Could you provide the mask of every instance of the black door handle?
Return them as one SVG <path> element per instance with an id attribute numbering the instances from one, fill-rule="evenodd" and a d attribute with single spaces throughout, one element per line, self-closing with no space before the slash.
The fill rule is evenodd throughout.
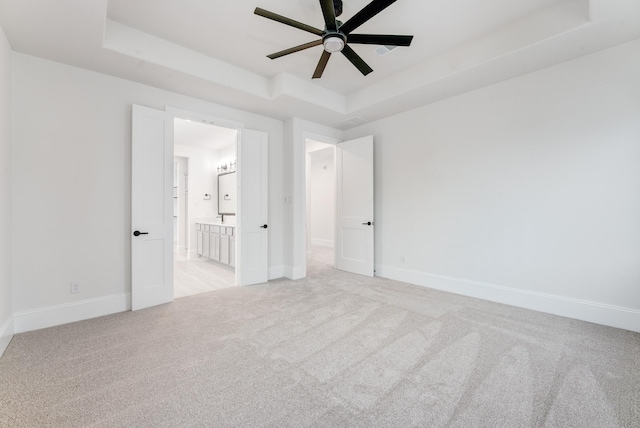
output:
<path id="1" fill-rule="evenodd" d="M 371 226 L 372 224 L 372 223 L 370 220 L 369 222 L 363 223 L 361 224 Z"/>
<path id="2" fill-rule="evenodd" d="M 141 235 L 145 235 L 149 233 L 145 232 L 142 232 L 135 230 L 137 231 L 134 231 L 133 235 L 137 237 L 137 236 Z"/>
<path id="3" fill-rule="evenodd" d="M 266 229 L 268 228 L 268 225 L 266 224 L 262 226 L 259 227 Z"/>

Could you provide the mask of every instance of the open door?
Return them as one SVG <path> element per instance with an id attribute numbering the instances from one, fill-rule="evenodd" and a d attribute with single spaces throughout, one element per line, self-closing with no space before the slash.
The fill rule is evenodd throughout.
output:
<path id="1" fill-rule="evenodd" d="M 341 143 L 336 146 L 336 243 L 335 248 L 336 265 L 338 269 L 372 277 L 374 276 L 374 180 L 373 135 Z"/>
<path id="2" fill-rule="evenodd" d="M 242 129 L 238 153 L 238 185 L 240 193 L 238 209 L 239 214 L 238 221 L 239 243 L 237 251 L 241 260 L 237 268 L 237 279 L 238 285 L 248 285 L 268 282 L 268 239 L 269 235 L 268 222 L 268 135 L 263 132 Z"/>
<path id="3" fill-rule="evenodd" d="M 173 118 L 164 112 L 133 104 L 132 121 L 132 258 L 132 311 L 173 301 L 173 133 Z"/>

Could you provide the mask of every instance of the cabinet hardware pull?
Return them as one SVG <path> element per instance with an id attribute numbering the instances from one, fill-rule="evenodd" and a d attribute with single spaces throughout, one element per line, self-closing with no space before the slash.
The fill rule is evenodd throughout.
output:
<path id="1" fill-rule="evenodd" d="M 137 237 L 137 236 L 142 235 L 146 235 L 150 233 L 146 232 L 142 232 L 135 230 L 137 231 L 134 231 L 133 235 Z"/>

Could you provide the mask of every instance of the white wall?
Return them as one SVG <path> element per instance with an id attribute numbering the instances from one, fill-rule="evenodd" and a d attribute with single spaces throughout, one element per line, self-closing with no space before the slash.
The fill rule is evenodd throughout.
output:
<path id="1" fill-rule="evenodd" d="M 0 354 L 1 356 L 13 335 L 12 281 L 11 258 L 11 197 L 12 193 L 11 186 L 11 93 L 12 63 L 12 54 L 10 46 L 4 32 L 0 26 Z"/>
<path id="2" fill-rule="evenodd" d="M 310 236 L 311 244 L 329 247 L 334 247 L 334 236 L 335 228 L 334 224 L 335 210 L 335 171 L 333 155 L 334 148 L 329 148 L 327 153 L 323 150 L 319 152 L 313 152 L 310 154 L 311 158 L 309 176 L 308 206 L 310 220 L 308 224 L 310 231 Z"/>
<path id="3" fill-rule="evenodd" d="M 640 331 L 640 90 L 640 41 L 636 41 L 350 130 L 347 138 L 371 134 L 375 135 L 376 227 L 376 266 L 379 275 L 545 311 Z"/>
<path id="4" fill-rule="evenodd" d="M 135 103 L 159 109 L 169 106 L 243 123 L 249 128 L 269 133 L 269 205 L 270 227 L 269 264 L 273 271 L 282 271 L 283 196 L 282 187 L 283 122 L 116 78 L 21 54 L 13 54 L 13 107 L 14 147 L 12 158 L 14 190 L 13 229 L 20 231 L 19 239 L 13 241 L 14 306 L 17 330 L 41 327 L 52 322 L 66 322 L 123 309 L 123 305 L 130 290 L 131 198 L 131 105 Z M 79 281 L 82 293 L 69 295 L 69 281 Z"/>

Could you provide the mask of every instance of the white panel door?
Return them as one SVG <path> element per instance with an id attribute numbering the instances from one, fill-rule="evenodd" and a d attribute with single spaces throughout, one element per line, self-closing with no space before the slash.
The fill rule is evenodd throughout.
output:
<path id="1" fill-rule="evenodd" d="M 240 193 L 238 212 L 238 226 L 239 240 L 236 244 L 240 262 L 236 265 L 238 285 L 247 285 L 261 283 L 268 281 L 268 238 L 269 234 L 268 223 L 268 134 L 261 132 L 243 129 L 238 150 L 238 185 Z"/>
<path id="2" fill-rule="evenodd" d="M 373 135 L 337 144 L 336 155 L 336 264 L 338 269 L 368 276 L 374 276 L 374 180 Z"/>
<path id="3" fill-rule="evenodd" d="M 131 261 L 132 277 L 132 311 L 173 301 L 173 119 L 164 112 L 133 104 L 132 125 L 132 257 Z"/>

